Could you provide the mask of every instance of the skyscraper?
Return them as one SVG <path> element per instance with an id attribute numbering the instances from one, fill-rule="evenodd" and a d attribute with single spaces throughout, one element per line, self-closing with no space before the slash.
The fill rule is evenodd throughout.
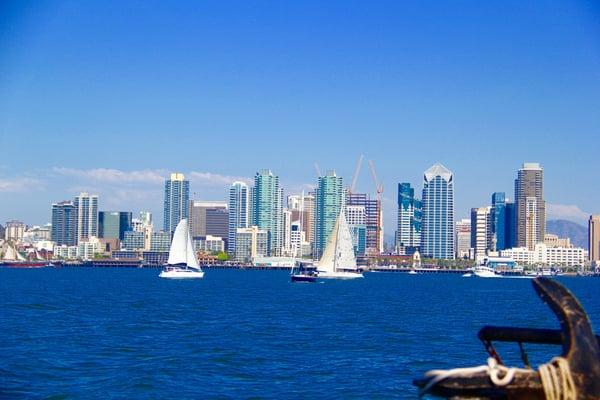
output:
<path id="1" fill-rule="evenodd" d="M 506 197 L 504 192 L 496 192 L 492 194 L 491 219 L 492 241 L 490 248 L 491 250 L 498 251 L 506 249 L 508 240 L 507 234 L 509 233 L 506 208 Z"/>
<path id="2" fill-rule="evenodd" d="M 342 177 L 338 177 L 334 171 L 327 171 L 326 175 L 318 177 L 318 184 L 315 193 L 315 206 L 313 230 L 314 228 L 313 257 L 317 259 L 320 258 L 330 236 L 339 215 L 345 199 L 345 195 Z"/>
<path id="3" fill-rule="evenodd" d="M 235 245 L 236 233 L 238 228 L 247 228 L 249 225 L 249 190 L 247 184 L 243 182 L 237 181 L 230 185 L 229 194 L 228 234 L 228 252 L 232 255 L 235 251 Z"/>
<path id="4" fill-rule="evenodd" d="M 52 217 L 51 240 L 58 245 L 62 245 L 73 246 L 77 244 L 77 209 L 72 201 L 62 201 L 64 202 L 52 203 Z"/>
<path id="5" fill-rule="evenodd" d="M 424 179 L 422 197 L 422 220 L 421 243 L 421 252 L 423 256 L 428 257 L 442 259 L 454 259 L 454 182 L 452 172 L 441 164 L 437 163 L 424 172 Z"/>
<path id="6" fill-rule="evenodd" d="M 456 257 L 462 259 L 466 259 L 470 258 L 471 254 L 471 219 L 462 219 L 456 222 L 456 232 L 455 237 Z"/>
<path id="7" fill-rule="evenodd" d="M 361 206 L 365 208 L 366 249 L 366 254 L 380 254 L 383 250 L 383 234 L 381 202 L 376 199 L 370 199 L 368 195 L 363 193 L 352 193 L 348 192 L 346 195 L 346 205 Z"/>
<path id="8" fill-rule="evenodd" d="M 589 260 L 597 263 L 600 259 L 600 215 L 591 215 L 589 219 L 588 226 L 588 233 L 589 255 Z"/>
<path id="9" fill-rule="evenodd" d="M 98 237 L 98 195 L 93 195 L 83 192 L 76 196 L 73 203 L 77 211 L 77 243 L 88 240 L 92 237 Z"/>
<path id="10" fill-rule="evenodd" d="M 314 231 L 313 227 L 314 219 L 315 197 L 313 193 L 307 193 L 309 194 L 299 195 L 292 195 L 288 196 L 288 208 L 292 213 L 292 221 L 299 221 L 302 217 L 302 229 L 304 232 L 305 241 L 312 244 Z"/>
<path id="11" fill-rule="evenodd" d="M 189 181 L 185 180 L 184 174 L 179 173 L 172 173 L 169 179 L 165 181 L 164 198 L 164 231 L 172 234 L 180 220 L 188 217 L 189 207 Z"/>
<path id="12" fill-rule="evenodd" d="M 222 238 L 227 241 L 228 235 L 228 229 L 229 219 L 227 202 L 213 201 L 201 201 L 191 200 L 190 205 L 189 220 L 191 233 L 193 237 L 205 237 L 209 235 Z"/>
<path id="13" fill-rule="evenodd" d="M 283 217 L 282 213 L 283 191 L 279 184 L 279 177 L 274 175 L 270 170 L 263 170 L 255 175 L 255 184 L 251 191 L 251 225 L 256 226 L 261 230 L 266 230 L 268 237 L 268 255 L 275 256 L 280 256 L 283 244 Z"/>
<path id="14" fill-rule="evenodd" d="M 125 232 L 131 230 L 132 218 L 132 212 L 110 211 L 99 211 L 99 218 L 98 237 L 103 238 L 109 238 L 123 240 L 125 235 Z"/>
<path id="15" fill-rule="evenodd" d="M 398 213 L 396 239 L 396 249 L 398 253 L 404 255 L 412 253 L 420 247 L 421 241 L 422 207 L 422 202 L 414 197 L 414 190 L 409 183 L 400 183 L 398 186 Z"/>
<path id="16" fill-rule="evenodd" d="M 546 220 L 545 203 L 543 192 L 543 170 L 539 163 L 524 163 L 521 169 L 519 169 L 515 185 L 516 215 L 517 241 L 517 246 L 522 247 L 526 247 L 530 250 L 534 250 L 536 244 L 544 240 Z"/>
<path id="17" fill-rule="evenodd" d="M 492 211 L 492 207 L 480 207 L 471 209 L 471 248 L 473 248 L 475 253 L 475 257 L 485 256 L 489 250 L 493 250 L 493 246 Z"/>

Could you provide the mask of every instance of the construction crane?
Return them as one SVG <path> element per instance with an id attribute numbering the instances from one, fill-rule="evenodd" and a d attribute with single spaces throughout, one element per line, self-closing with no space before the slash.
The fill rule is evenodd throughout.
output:
<path id="1" fill-rule="evenodd" d="M 381 196 L 384 190 L 383 184 L 380 184 L 378 180 L 376 172 L 373 161 L 369 159 L 369 165 L 374 184 L 375 184 L 376 190 L 376 199 L 381 202 Z"/>
<path id="2" fill-rule="evenodd" d="M 320 168 L 317 162 L 315 162 L 314 165 L 316 172 L 318 177 L 321 177 L 322 176 Z"/>
<path id="3" fill-rule="evenodd" d="M 364 155 L 360 154 L 359 159 L 358 158 L 354 173 L 351 185 L 349 189 L 349 193 L 352 194 L 355 190 L 359 173 L 360 171 Z"/>

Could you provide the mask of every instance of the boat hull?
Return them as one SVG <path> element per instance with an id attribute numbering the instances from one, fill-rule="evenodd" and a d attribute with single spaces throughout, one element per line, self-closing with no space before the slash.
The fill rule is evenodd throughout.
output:
<path id="1" fill-rule="evenodd" d="M 318 278 L 323 279 L 341 279 L 343 280 L 364 278 L 363 274 L 359 272 L 343 271 L 332 271 L 334 272 L 326 271 L 318 271 Z"/>
<path id="2" fill-rule="evenodd" d="M 160 272 L 159 277 L 169 279 L 201 279 L 205 276 L 203 271 L 197 271 L 186 269 L 167 269 Z"/>
<path id="3" fill-rule="evenodd" d="M 25 261 L 21 262 L 17 261 L 13 262 L 12 261 L 9 261 L 5 262 L 1 262 L 0 265 L 1 267 L 12 268 L 29 268 L 27 269 L 43 268 L 51 266 L 52 265 L 48 262 L 29 262 Z"/>
<path id="4" fill-rule="evenodd" d="M 291 281 L 294 282 L 302 282 L 311 283 L 316 282 L 316 277 L 315 275 L 297 274 L 291 276 Z"/>

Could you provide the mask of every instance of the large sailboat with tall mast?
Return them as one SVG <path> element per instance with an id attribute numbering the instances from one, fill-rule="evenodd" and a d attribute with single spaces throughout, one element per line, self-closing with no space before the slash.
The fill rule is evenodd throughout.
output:
<path id="1" fill-rule="evenodd" d="M 358 269 L 356 260 L 351 232 L 345 217 L 344 209 L 342 208 L 328 242 L 321 258 L 317 264 L 318 277 L 325 279 L 350 279 L 363 278 L 363 274 Z"/>
<path id="2" fill-rule="evenodd" d="M 175 230 L 169 253 L 168 261 L 164 269 L 159 275 L 161 278 L 180 279 L 196 279 L 203 278 L 204 274 L 198 263 L 191 236 L 188 224 L 187 219 L 182 219 L 178 224 Z"/>

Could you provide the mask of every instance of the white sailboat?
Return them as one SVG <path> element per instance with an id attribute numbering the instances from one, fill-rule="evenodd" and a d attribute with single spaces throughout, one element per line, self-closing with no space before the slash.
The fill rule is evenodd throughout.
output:
<path id="1" fill-rule="evenodd" d="M 188 225 L 187 219 L 182 219 L 178 224 L 175 230 L 169 253 L 169 258 L 164 270 L 158 275 L 163 278 L 180 279 L 194 279 L 203 278 L 204 274 L 198 263 L 193 245 Z"/>
<path id="2" fill-rule="evenodd" d="M 322 256 L 317 265 L 318 277 L 328 279 L 348 279 L 363 278 L 362 273 L 358 271 L 351 233 L 344 214 L 343 208 L 338 217 L 330 238 L 324 251 Z"/>

